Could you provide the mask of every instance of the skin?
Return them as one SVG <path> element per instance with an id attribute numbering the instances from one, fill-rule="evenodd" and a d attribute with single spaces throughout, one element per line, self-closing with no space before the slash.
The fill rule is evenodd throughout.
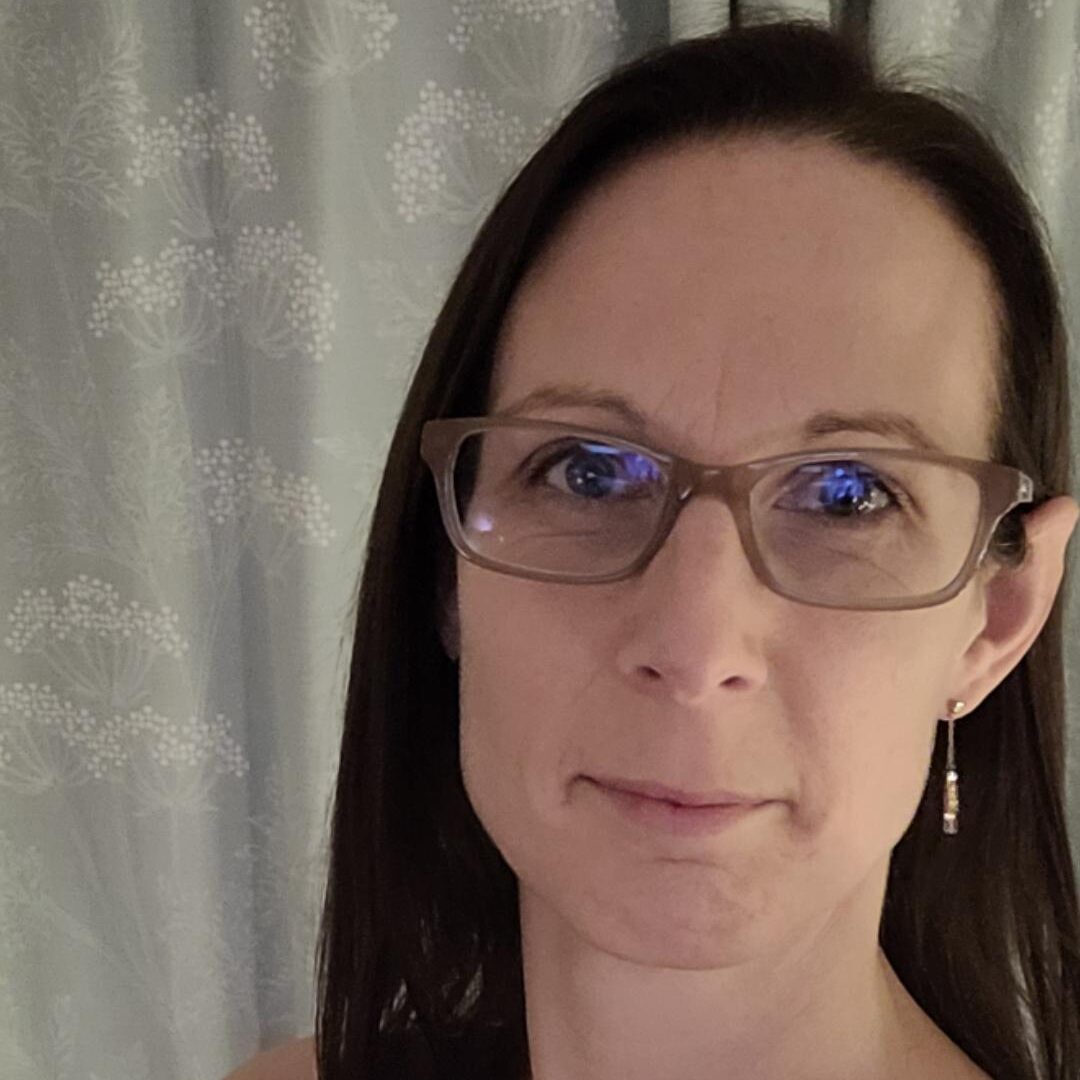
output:
<path id="1" fill-rule="evenodd" d="M 461 662 L 461 758 L 465 787 L 478 816 L 519 879 L 530 1065 L 536 1080 L 803 1080 L 984 1076 L 924 1014 L 893 973 L 877 941 L 890 853 L 911 821 L 926 783 L 936 725 L 953 697 L 973 710 L 1016 665 L 1039 634 L 1060 585 L 1064 555 L 1080 506 L 1063 496 L 1026 516 L 1030 554 L 1022 570 L 999 574 L 992 563 L 947 604 L 907 612 L 830 610 L 785 600 L 757 581 L 721 501 L 693 501 L 648 569 L 638 578 L 588 587 L 516 579 L 457 560 L 457 586 L 444 617 L 444 641 Z M 987 459 L 994 331 L 990 277 L 977 252 L 927 191 L 883 165 L 862 163 L 828 144 L 761 139 L 691 144 L 638 162 L 586 198 L 516 297 L 500 339 L 490 413 L 545 382 L 583 381 L 630 396 L 655 425 L 640 441 L 708 463 L 738 462 L 807 447 L 794 435 L 804 417 L 820 409 L 889 408 L 912 415 L 953 454 Z M 629 824 L 582 775 L 600 772 L 688 788 L 749 790 L 775 801 L 721 834 L 678 840 Z M 530 413 L 618 432 L 622 422 L 607 412 L 562 406 Z M 896 438 L 853 432 L 833 435 L 810 448 L 906 445 Z M 955 722 L 963 827 L 963 757 L 966 717 Z"/>

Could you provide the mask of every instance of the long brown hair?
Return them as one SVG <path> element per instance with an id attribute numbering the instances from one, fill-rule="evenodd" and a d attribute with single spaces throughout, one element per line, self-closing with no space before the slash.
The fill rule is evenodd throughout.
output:
<path id="1" fill-rule="evenodd" d="M 329 873 L 317 957 L 316 1055 L 322 1080 L 388 1080 L 391 1076 L 521 1078 L 528 1070 L 517 879 L 476 818 L 463 786 L 459 758 L 458 671 L 438 637 L 439 606 L 454 566 L 430 475 L 419 455 L 420 429 L 428 418 L 485 414 L 498 333 L 517 286 L 574 205 L 613 170 L 685 140 L 757 133 L 826 139 L 861 159 L 887 163 L 931 191 L 983 254 L 996 286 L 999 342 L 993 459 L 1021 468 L 1035 481 L 1035 505 L 1071 490 L 1067 351 L 1058 294 L 1039 216 L 993 139 L 961 97 L 876 73 L 867 48 L 852 36 L 804 19 L 747 25 L 652 50 L 615 70 L 587 92 L 508 185 L 475 237 L 437 318 L 396 427 L 372 520 L 360 585 L 331 833 Z M 945 725 L 940 724 L 927 785 L 915 817 L 892 855 L 879 942 L 902 981 L 927 1014 L 972 1060 L 999 1080 L 1075 1080 L 1080 1074 L 1080 917 L 1064 807 L 1065 723 L 1062 617 L 1068 585 L 1063 584 L 1045 626 L 1024 658 L 957 731 L 964 823 L 958 835 L 943 839 L 941 821 Z M 1002 520 L 989 556 L 1013 566 L 1026 557 L 1021 507 Z"/>

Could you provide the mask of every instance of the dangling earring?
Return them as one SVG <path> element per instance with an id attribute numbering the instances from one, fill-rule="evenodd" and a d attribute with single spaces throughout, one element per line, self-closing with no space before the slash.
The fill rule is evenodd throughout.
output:
<path id="1" fill-rule="evenodd" d="M 954 748 L 954 719 L 965 708 L 965 702 L 957 700 L 949 702 L 947 761 L 944 797 L 943 833 L 952 835 L 958 833 L 958 820 L 959 802 L 958 783 L 959 775 L 955 765 Z"/>

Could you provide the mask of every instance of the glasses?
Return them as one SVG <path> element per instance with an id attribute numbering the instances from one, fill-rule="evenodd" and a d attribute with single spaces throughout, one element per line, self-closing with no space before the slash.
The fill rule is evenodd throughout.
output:
<path id="1" fill-rule="evenodd" d="M 718 495 L 731 510 L 741 544 L 759 581 L 779 595 L 809 605 L 851 609 L 913 609 L 941 604 L 957 594 L 980 566 L 998 522 L 1015 506 L 1033 501 L 1033 480 L 1013 466 L 910 449 L 861 448 L 786 454 L 741 464 L 708 466 L 600 431 L 555 421 L 523 418 L 475 417 L 430 420 L 422 426 L 421 453 L 435 479 L 443 524 L 454 548 L 468 561 L 495 571 L 530 579 L 583 584 L 620 581 L 643 571 L 669 535 L 680 512 L 695 495 Z"/>

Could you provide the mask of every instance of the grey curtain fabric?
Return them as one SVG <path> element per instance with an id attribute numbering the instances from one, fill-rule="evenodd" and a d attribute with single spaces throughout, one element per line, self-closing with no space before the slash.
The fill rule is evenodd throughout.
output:
<path id="1" fill-rule="evenodd" d="M 353 598 L 374 487 L 405 387 L 458 259 L 500 188 L 590 79 L 648 46 L 726 26 L 728 0 L 257 0 L 0 0 L 0 556 L 4 565 L 0 651 L 0 1077 L 20 1080 L 216 1080 L 258 1049 L 313 1030 L 312 961 Z M 833 0 L 790 7 L 826 20 L 862 13 L 876 50 L 894 60 L 922 60 L 927 76 L 967 89 L 985 105 L 1047 220 L 1076 338 L 1080 238 L 1077 233 L 1078 0 L 884 0 L 851 8 Z M 1075 596 L 1069 614 L 1072 823 L 1080 833 L 1080 623 Z"/>

